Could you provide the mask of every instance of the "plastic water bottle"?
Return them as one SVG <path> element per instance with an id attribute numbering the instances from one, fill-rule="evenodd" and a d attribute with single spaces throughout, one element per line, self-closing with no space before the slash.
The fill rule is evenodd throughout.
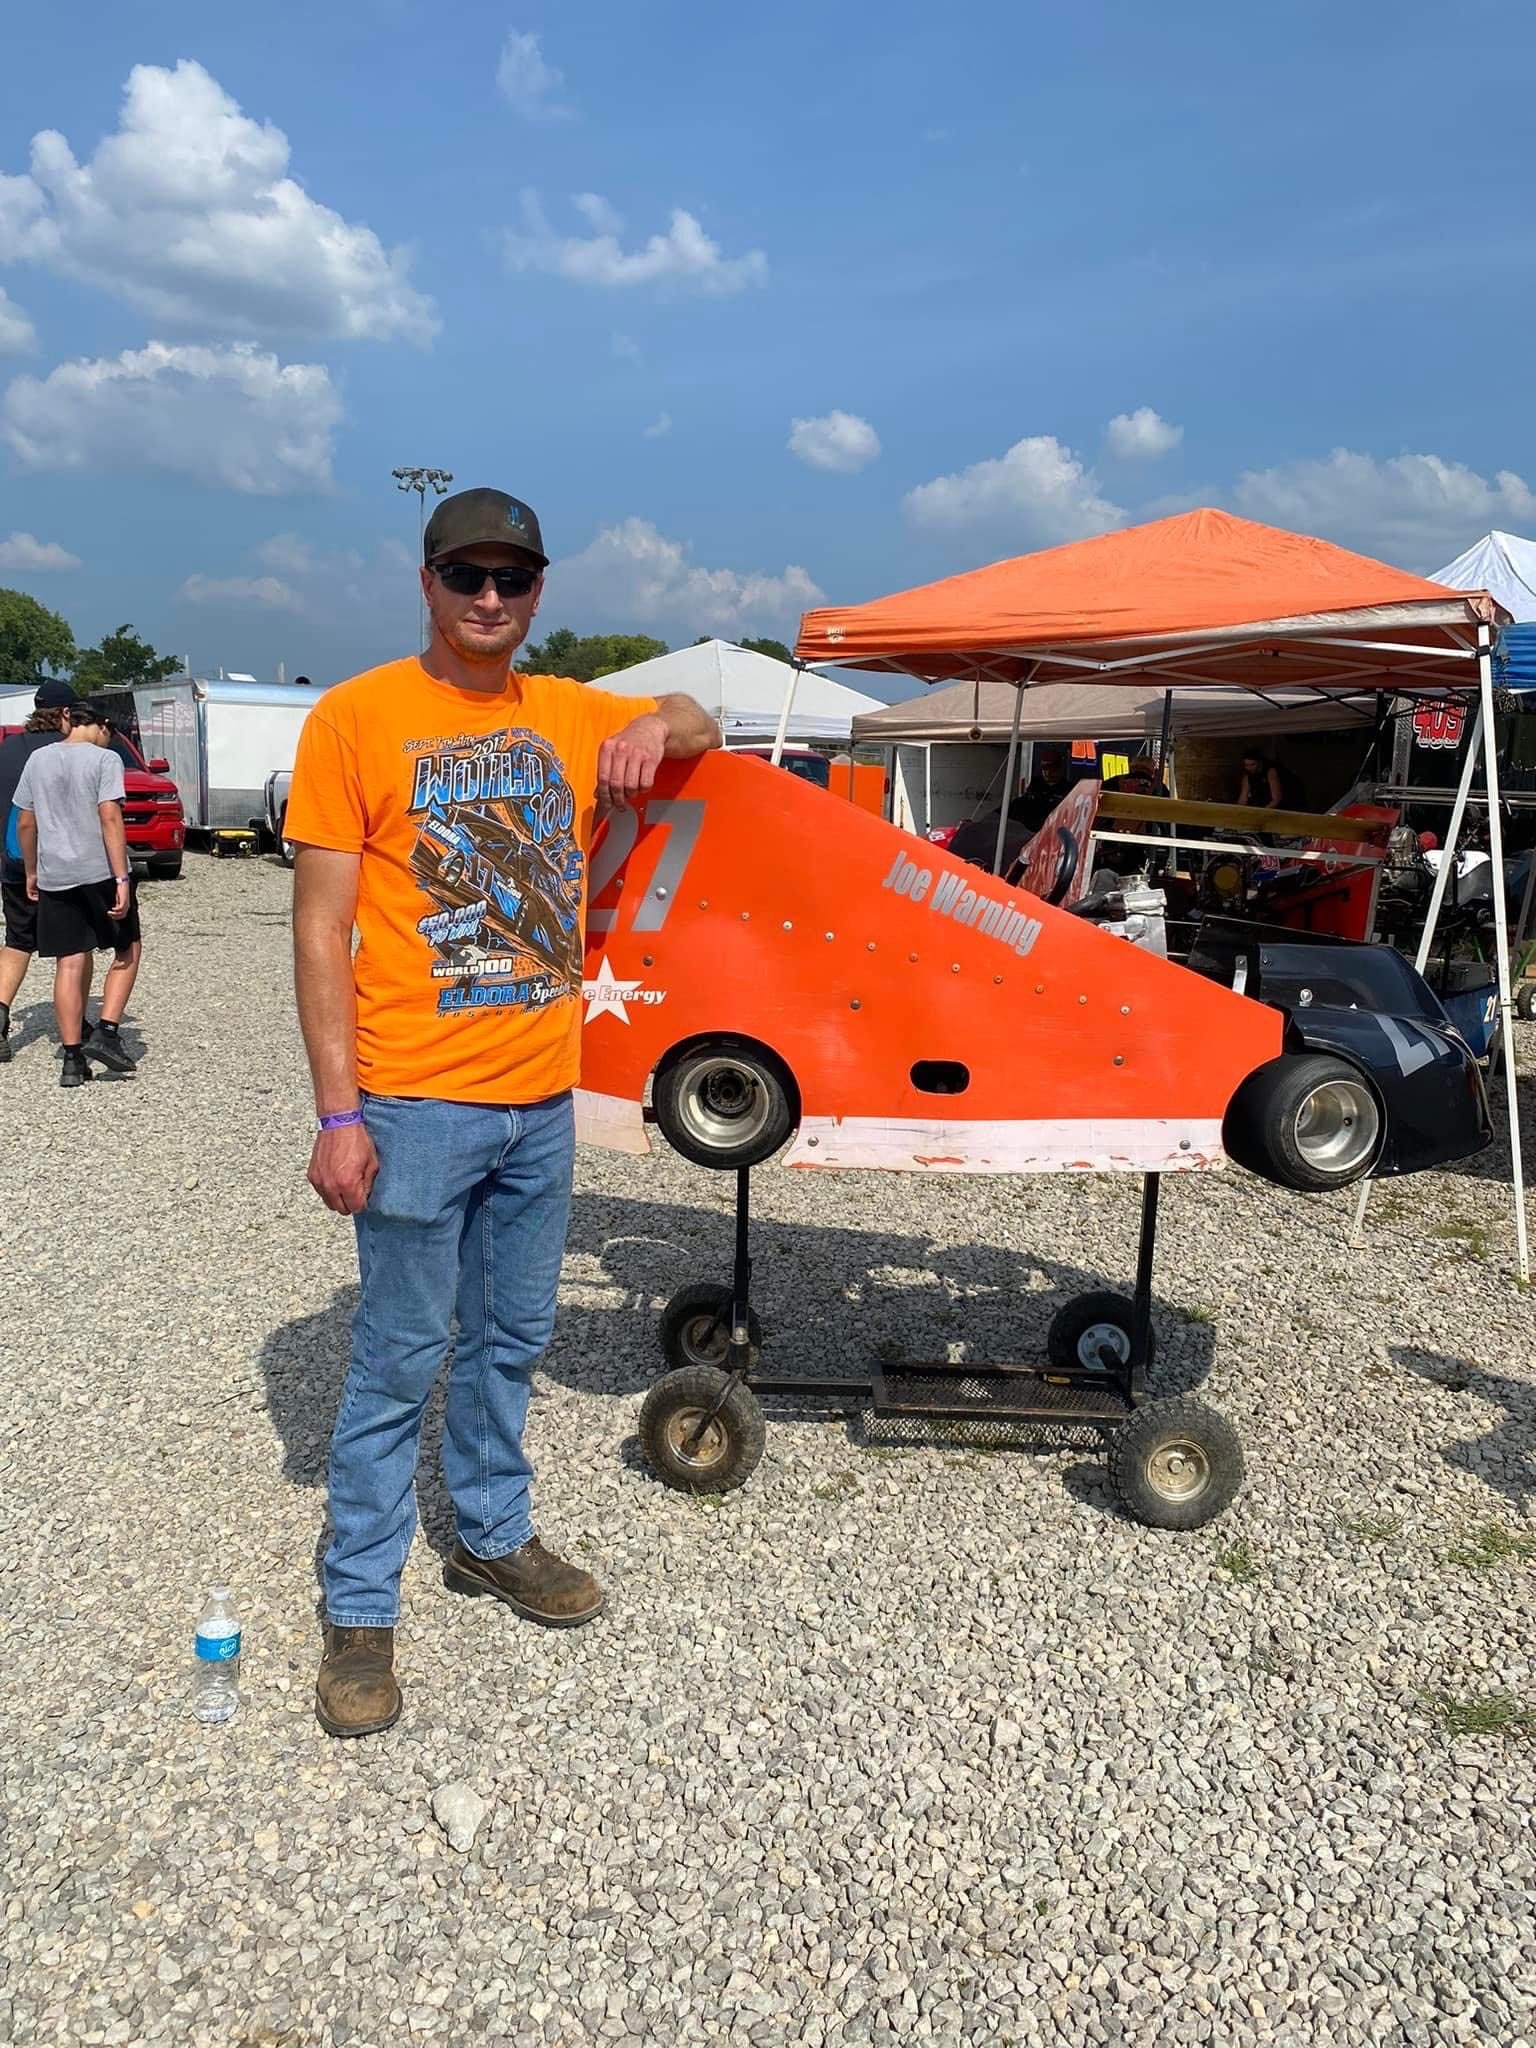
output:
<path id="1" fill-rule="evenodd" d="M 195 1673 L 192 1700 L 192 1711 L 201 1722 L 213 1724 L 225 1722 L 235 1715 L 239 1702 L 238 1682 L 241 1641 L 240 1623 L 228 1587 L 215 1584 L 195 1628 Z"/>

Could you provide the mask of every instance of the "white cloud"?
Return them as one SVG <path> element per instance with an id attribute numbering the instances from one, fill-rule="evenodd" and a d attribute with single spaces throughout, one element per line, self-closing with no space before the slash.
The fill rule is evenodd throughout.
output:
<path id="1" fill-rule="evenodd" d="M 826 471 L 855 473 L 879 457 L 881 446 L 877 433 L 865 419 L 840 410 L 833 410 L 823 417 L 792 419 L 792 430 L 787 446 L 796 457 L 809 466 Z"/>
<path id="2" fill-rule="evenodd" d="M 1097 481 L 1070 450 L 1050 435 L 1019 439 L 1002 457 L 981 461 L 960 472 L 934 479 L 908 492 L 902 504 L 913 523 L 937 530 L 987 529 L 1018 547 L 1048 545 L 1087 537 L 1120 525 L 1126 516 L 1122 508 L 1100 496 Z"/>
<path id="3" fill-rule="evenodd" d="M 328 490 L 331 484 L 332 435 L 342 408 L 324 365 L 283 363 L 245 343 L 222 348 L 153 343 L 114 358 L 63 363 L 45 378 L 17 377 L 0 401 L 0 435 L 29 470 L 164 471 L 240 492 L 261 495 Z"/>
<path id="4" fill-rule="evenodd" d="M 585 550 L 553 565 L 543 616 L 570 620 L 581 630 L 655 628 L 672 640 L 709 632 L 738 638 L 742 631 L 788 627 L 807 608 L 825 602 L 825 595 L 803 568 L 790 564 L 777 574 L 706 568 L 691 561 L 689 544 L 665 537 L 650 521 L 634 517 L 602 530 Z"/>
<path id="5" fill-rule="evenodd" d="M 403 621 L 412 618 L 415 604 L 415 556 L 401 543 L 387 539 L 368 553 L 355 549 L 328 554 L 293 532 L 274 535 L 251 550 L 251 559 L 262 574 L 218 577 L 197 573 L 186 578 L 178 594 L 184 602 L 203 607 L 237 607 L 290 613 L 328 624 L 341 612 L 365 611 L 375 617 L 396 607 Z"/>
<path id="6" fill-rule="evenodd" d="M 0 570 L 25 574 L 80 569 L 82 560 L 56 543 L 39 541 L 29 532 L 15 531 L 8 538 L 0 541 Z"/>
<path id="7" fill-rule="evenodd" d="M 183 602 L 203 607 L 234 608 L 253 608 L 273 611 L 300 612 L 304 604 L 296 591 L 277 577 L 244 578 L 236 577 L 217 579 L 194 573 L 185 580 L 177 594 Z"/>
<path id="8" fill-rule="evenodd" d="M 653 422 L 642 430 L 642 438 L 659 439 L 670 435 L 673 425 L 672 417 L 669 412 L 662 411 Z"/>
<path id="9" fill-rule="evenodd" d="M 1107 442 L 1110 453 L 1123 460 L 1146 461 L 1159 459 L 1179 445 L 1183 438 L 1183 428 L 1163 420 L 1152 407 L 1142 406 L 1130 413 L 1117 415 L 1108 422 Z"/>
<path id="10" fill-rule="evenodd" d="M 409 253 L 385 250 L 375 233 L 314 200 L 288 172 L 290 148 L 280 128 L 250 119 L 199 63 L 183 60 L 174 69 L 137 65 L 128 77 L 119 128 L 81 165 L 61 133 L 41 130 L 32 141 L 30 175 L 0 178 L 0 262 L 27 260 L 113 293 L 168 325 L 251 337 L 296 334 L 345 339 L 429 341 L 439 325 L 431 302 L 408 283 Z"/>
<path id="11" fill-rule="evenodd" d="M 548 64 L 543 55 L 540 34 L 511 32 L 502 48 L 497 73 L 497 84 L 503 96 L 515 112 L 528 119 L 545 121 L 570 119 L 573 110 L 555 98 L 563 81 L 563 73 Z"/>
<path id="12" fill-rule="evenodd" d="M 0 356 L 31 353 L 37 348 L 37 337 L 32 322 L 22 309 L 0 287 Z"/>
<path id="13" fill-rule="evenodd" d="M 606 200 L 593 193 L 579 194 L 573 203 L 595 232 L 589 237 L 558 235 L 546 217 L 536 193 L 526 190 L 522 196 L 522 228 L 505 233 L 506 258 L 514 271 L 537 271 L 602 288 L 624 288 L 653 284 L 671 284 L 713 295 L 729 294 L 765 280 L 768 260 L 760 250 L 735 259 L 725 257 L 692 213 L 674 208 L 667 233 L 652 234 L 642 247 L 627 253 L 622 246 L 623 221 Z"/>
<path id="14" fill-rule="evenodd" d="M 1429 569 L 1440 565 L 1493 527 L 1522 529 L 1536 517 L 1536 495 L 1520 475 L 1501 469 L 1489 480 L 1464 465 L 1432 454 L 1405 454 L 1384 460 L 1339 448 L 1324 460 L 1301 461 L 1241 475 L 1233 493 L 1237 509 L 1248 516 L 1297 531 L 1318 534 L 1406 565 Z"/>

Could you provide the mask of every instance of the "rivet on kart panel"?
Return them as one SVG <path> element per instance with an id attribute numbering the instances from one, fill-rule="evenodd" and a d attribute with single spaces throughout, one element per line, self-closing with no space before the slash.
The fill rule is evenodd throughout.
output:
<path id="1" fill-rule="evenodd" d="M 961 964 L 957 962 L 952 964 L 952 973 L 959 973 L 961 970 Z"/>
<path id="2" fill-rule="evenodd" d="M 1308 1006 L 1313 1002 L 1314 998 L 1312 989 L 1304 987 L 1299 992 L 1298 999 L 1299 1005 Z"/>
<path id="3" fill-rule="evenodd" d="M 646 955 L 642 957 L 642 965 L 648 968 L 654 965 L 654 956 Z"/>
<path id="4" fill-rule="evenodd" d="M 700 910 L 707 910 L 708 906 L 708 899 L 700 899 L 698 906 Z"/>
<path id="5" fill-rule="evenodd" d="M 1129 1005 L 1122 1005 L 1119 1013 L 1123 1016 L 1128 1016 L 1132 1013 Z"/>
<path id="6" fill-rule="evenodd" d="M 918 960 L 918 954 L 913 952 L 909 954 L 909 963 L 916 964 Z"/>
<path id="7" fill-rule="evenodd" d="M 861 1008 L 861 1000 L 856 998 L 850 1000 L 849 1008 L 856 1011 Z"/>
<path id="8" fill-rule="evenodd" d="M 782 929 L 787 932 L 792 931 L 793 925 L 791 920 L 784 920 L 782 924 Z"/>
<path id="9" fill-rule="evenodd" d="M 876 942 L 870 940 L 867 944 L 867 950 L 873 953 L 876 949 Z"/>
<path id="10" fill-rule="evenodd" d="M 1125 1064 L 1125 1055 L 1115 1055 L 1113 1059 L 1113 1064 L 1119 1068 Z"/>
<path id="11" fill-rule="evenodd" d="M 1179 1149 L 1184 1152 L 1188 1152 L 1191 1148 L 1191 1141 L 1187 1139 L 1180 1141 Z"/>
<path id="12" fill-rule="evenodd" d="M 995 985 L 1001 985 L 1003 981 L 1003 977 L 1000 973 L 994 976 L 994 981 Z"/>
<path id="13" fill-rule="evenodd" d="M 1045 991 L 1045 985 L 1041 984 L 1037 984 L 1035 987 L 1035 993 L 1038 995 L 1043 995 Z"/>
<path id="14" fill-rule="evenodd" d="M 819 1146 L 819 1138 L 815 1136 L 809 1136 L 806 1141 L 808 1148 L 814 1148 Z"/>
<path id="15" fill-rule="evenodd" d="M 833 942 L 835 938 L 835 933 L 831 931 L 827 931 L 824 935 L 825 942 Z"/>
<path id="16" fill-rule="evenodd" d="M 1088 996 L 1085 994 L 1080 994 L 1078 1000 L 1080 1004 L 1085 1005 L 1088 1001 Z"/>
<path id="17" fill-rule="evenodd" d="M 669 893 L 665 887 L 657 887 L 654 893 L 657 899 L 665 899 Z"/>
<path id="18" fill-rule="evenodd" d="M 749 921 L 750 917 L 750 912 L 744 910 L 741 914 L 741 921 Z"/>

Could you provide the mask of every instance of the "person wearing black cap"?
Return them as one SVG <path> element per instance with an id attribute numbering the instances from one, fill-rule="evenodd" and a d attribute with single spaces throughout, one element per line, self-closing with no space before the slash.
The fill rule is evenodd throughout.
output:
<path id="1" fill-rule="evenodd" d="M 65 709 L 79 701 L 70 683 L 59 680 L 44 681 L 35 692 L 34 708 L 22 731 L 0 742 L 0 890 L 4 921 L 4 944 L 0 951 L 0 1064 L 14 1057 L 9 1034 L 11 1008 L 37 947 L 37 904 L 28 894 L 14 806 L 15 793 L 25 765 L 34 752 L 63 738 Z"/>
<path id="2" fill-rule="evenodd" d="M 356 1219 L 362 1287 L 329 1462 L 331 1541 L 324 1560 L 325 1642 L 316 1689 L 316 1716 L 331 1735 L 364 1735 L 392 1725 L 402 1709 L 393 1656 L 401 1571 L 415 1531 L 414 1480 L 423 1412 L 458 1316 L 442 1453 L 458 1536 L 446 1575 L 451 1590 L 496 1599 L 532 1621 L 574 1627 L 597 1615 L 604 1600 L 595 1578 L 549 1553 L 535 1536 L 523 1434 L 533 1366 L 550 1338 L 571 1193 L 588 853 L 597 816 L 645 793 L 663 759 L 692 757 L 720 744 L 716 723 L 688 697 L 628 698 L 566 678 L 515 673 L 510 664 L 538 609 L 547 561 L 537 517 L 521 499 L 478 488 L 442 500 L 426 528 L 421 584 L 433 627 L 428 651 L 330 687 L 305 719 L 288 799 L 287 835 L 295 844 L 295 981 L 319 1124 L 307 1177 L 328 1207 Z"/>

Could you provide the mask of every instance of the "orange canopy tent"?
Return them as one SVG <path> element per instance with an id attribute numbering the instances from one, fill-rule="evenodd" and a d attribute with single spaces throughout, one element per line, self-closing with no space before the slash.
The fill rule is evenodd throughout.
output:
<path id="1" fill-rule="evenodd" d="M 1486 594 L 1454 590 L 1323 541 L 1272 528 L 1214 509 L 1203 509 L 1001 562 L 858 606 L 821 608 L 804 615 L 795 652 L 801 660 L 907 673 L 932 681 L 978 676 L 1025 684 L 1067 681 L 1216 683 L 1262 689 L 1286 687 L 1414 689 L 1475 687 L 1478 629 L 1505 616 Z"/>
<path id="2" fill-rule="evenodd" d="M 1005 561 L 855 607 L 817 609 L 802 617 L 796 660 L 893 671 L 933 681 L 991 678 L 1022 687 L 1056 682 L 1239 686 L 1262 694 L 1271 689 L 1414 694 L 1477 691 L 1480 700 L 1445 843 L 1456 848 L 1479 755 L 1487 791 L 1489 847 L 1496 875 L 1503 870 L 1497 774 L 1491 651 L 1494 627 L 1510 617 L 1487 593 L 1458 591 L 1324 542 L 1207 508 Z M 1508 935 L 1504 890 L 1494 888 L 1496 943 L 1520 1278 L 1529 1278 L 1529 1262 L 1514 1062 Z M 1438 873 L 1416 962 L 1422 970 L 1434 939 L 1450 861 Z M 1006 775 L 1011 787 L 1019 731 L 1016 719 Z M 1357 1211 L 1356 1238 L 1363 1221 L 1367 1182 Z"/>

